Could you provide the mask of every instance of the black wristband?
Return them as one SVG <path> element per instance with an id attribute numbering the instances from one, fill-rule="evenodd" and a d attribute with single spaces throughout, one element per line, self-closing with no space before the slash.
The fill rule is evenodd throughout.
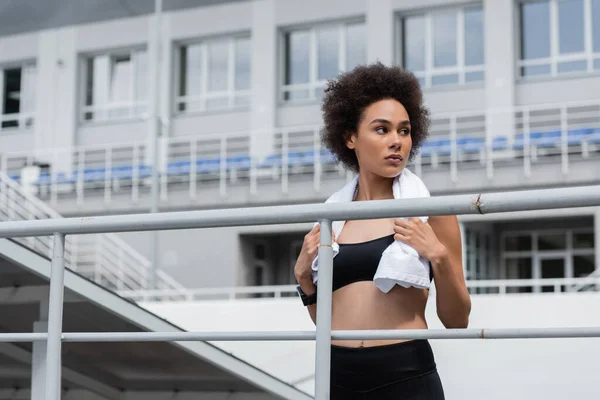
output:
<path id="1" fill-rule="evenodd" d="M 304 306 L 313 305 L 311 304 L 316 304 L 317 300 L 317 293 L 316 289 L 315 292 L 310 295 L 307 296 L 301 288 L 300 286 L 297 286 L 297 291 L 302 301 Z"/>

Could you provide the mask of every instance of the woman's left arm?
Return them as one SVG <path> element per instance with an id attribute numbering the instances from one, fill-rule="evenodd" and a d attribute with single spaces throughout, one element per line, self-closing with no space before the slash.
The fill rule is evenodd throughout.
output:
<path id="1" fill-rule="evenodd" d="M 436 304 L 438 316 L 446 328 L 467 328 L 471 309 L 471 302 L 464 278 L 462 262 L 462 247 L 460 229 L 456 216 L 431 216 L 426 224 L 417 218 L 411 218 L 407 220 L 395 220 L 395 226 L 396 238 L 410 245 L 421 255 L 431 262 L 436 288 Z"/>
<path id="2" fill-rule="evenodd" d="M 433 255 L 430 261 L 432 265 L 436 289 L 436 304 L 438 316 L 446 328 L 467 328 L 471 309 L 471 302 L 469 293 L 467 289 L 463 272 L 461 233 L 456 216 L 431 216 L 428 222 L 442 246 L 441 250 Z"/>

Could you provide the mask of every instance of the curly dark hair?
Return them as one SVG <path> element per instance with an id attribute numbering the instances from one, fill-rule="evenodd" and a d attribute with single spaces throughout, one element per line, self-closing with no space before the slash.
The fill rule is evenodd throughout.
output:
<path id="1" fill-rule="evenodd" d="M 427 136 L 430 122 L 429 111 L 423 104 L 423 97 L 419 82 L 415 75 L 397 66 L 388 67 L 378 62 L 370 65 L 361 65 L 350 71 L 342 73 L 335 79 L 328 82 L 325 91 L 322 107 L 324 126 L 321 133 L 323 143 L 345 167 L 356 172 L 360 171 L 355 151 L 346 147 L 346 142 L 354 132 L 358 132 L 358 127 L 365 111 L 368 106 L 378 101 L 386 99 L 394 99 L 401 103 L 407 111 L 411 122 L 411 128 L 412 148 L 409 159 L 414 158 Z"/>

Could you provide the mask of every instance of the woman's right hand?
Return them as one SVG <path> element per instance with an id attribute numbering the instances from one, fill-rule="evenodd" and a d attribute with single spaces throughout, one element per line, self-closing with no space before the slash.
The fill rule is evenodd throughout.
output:
<path id="1" fill-rule="evenodd" d="M 294 268 L 295 278 L 302 287 L 302 283 L 309 282 L 312 284 L 312 263 L 317 255 L 320 242 L 320 224 L 316 224 L 312 230 L 305 235 L 301 251 Z M 334 238 L 332 233 L 332 243 Z"/>

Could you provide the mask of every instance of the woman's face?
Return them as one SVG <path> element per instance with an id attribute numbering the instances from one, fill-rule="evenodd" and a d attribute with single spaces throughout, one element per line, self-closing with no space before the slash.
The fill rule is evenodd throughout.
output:
<path id="1" fill-rule="evenodd" d="M 354 149 L 358 160 L 360 173 L 369 172 L 387 178 L 393 178 L 399 175 L 406 165 L 412 148 L 411 128 L 410 121 L 407 111 L 401 103 L 392 99 L 386 99 L 375 102 L 366 108 L 358 127 L 358 132 L 354 133 L 347 142 L 348 148 Z"/>

